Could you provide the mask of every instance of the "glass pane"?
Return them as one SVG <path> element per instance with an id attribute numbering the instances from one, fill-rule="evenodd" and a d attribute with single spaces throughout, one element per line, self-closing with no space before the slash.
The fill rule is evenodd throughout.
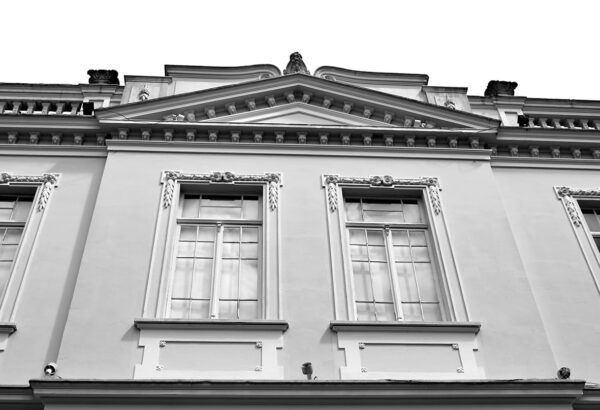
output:
<path id="1" fill-rule="evenodd" d="M 213 261 L 212 259 L 196 259 L 194 265 L 194 269 L 191 293 L 191 297 L 195 299 L 209 299 L 211 292 L 212 271 Z"/>
<path id="2" fill-rule="evenodd" d="M 29 215 L 30 210 L 32 203 L 32 198 L 24 197 L 19 197 L 14 210 L 12 218 L 13 221 L 25 222 Z"/>
<path id="3" fill-rule="evenodd" d="M 241 219 L 241 208 L 233 207 L 201 207 L 199 217 L 202 219 Z"/>
<path id="4" fill-rule="evenodd" d="M 226 242 L 236 242 L 236 243 L 240 241 L 240 228 L 236 227 L 234 228 L 224 228 L 223 235 L 223 241 Z"/>
<path id="5" fill-rule="evenodd" d="M 219 300 L 219 318 L 226 319 L 238 319 L 237 308 L 237 301 L 229 301 Z"/>
<path id="6" fill-rule="evenodd" d="M 8 283 L 10 276 L 12 262 L 1 262 L 0 260 L 0 297 L 1 297 Z"/>
<path id="7" fill-rule="evenodd" d="M 351 257 L 353 261 L 368 261 L 368 250 L 367 246 L 357 245 L 352 245 L 350 246 L 351 252 Z"/>
<path id="8" fill-rule="evenodd" d="M 367 233 L 367 238 L 369 245 L 383 245 L 385 241 L 384 236 L 384 232 L 381 230 L 368 230 Z"/>
<path id="9" fill-rule="evenodd" d="M 415 263 L 414 267 L 416 271 L 416 275 L 417 281 L 419 287 L 420 299 L 423 302 L 438 302 L 435 280 L 434 282 L 433 270 L 430 263 Z"/>
<path id="10" fill-rule="evenodd" d="M 349 229 L 349 234 L 350 244 L 366 244 L 365 231 L 366 230 L 360 229 Z"/>
<path id="11" fill-rule="evenodd" d="M 409 202 L 404 202 L 403 206 L 405 222 L 410 223 L 421 223 L 423 222 L 421 218 L 420 211 L 418 204 Z"/>
<path id="12" fill-rule="evenodd" d="M 240 289 L 239 291 L 241 299 L 258 299 L 258 261 L 254 260 L 242 260 L 241 263 L 241 271 L 239 279 L 240 283 Z"/>
<path id="13" fill-rule="evenodd" d="M 2 244 L 4 245 L 0 245 L 0 261 L 10 261 L 14 260 L 16 253 L 18 245 L 10 245 Z"/>
<path id="14" fill-rule="evenodd" d="M 361 213 L 360 202 L 345 202 L 345 205 L 346 217 L 348 221 L 362 221 L 362 217 Z"/>
<path id="15" fill-rule="evenodd" d="M 242 229 L 242 241 L 245 242 L 249 242 L 258 243 L 258 228 L 250 228 L 246 227 Z"/>
<path id="16" fill-rule="evenodd" d="M 12 211 L 12 209 L 6 209 L 0 208 L 0 220 L 4 220 L 7 221 L 11 219 Z"/>
<path id="17" fill-rule="evenodd" d="M 178 242 L 177 256 L 182 257 L 193 257 L 194 255 L 194 250 L 196 243 L 194 242 Z"/>
<path id="18" fill-rule="evenodd" d="M 1 239 L 4 244 L 10 244 L 17 245 L 19 244 L 22 233 L 22 229 L 8 229 L 4 230 L 0 229 L 0 241 Z"/>
<path id="19" fill-rule="evenodd" d="M 410 249 L 412 249 L 412 254 L 415 262 L 416 261 L 421 261 L 425 262 L 429 261 L 429 255 L 427 247 L 416 247 L 414 246 Z"/>
<path id="20" fill-rule="evenodd" d="M 182 241 L 194 241 L 196 240 L 196 236 L 197 228 L 194 226 L 187 226 L 185 225 L 180 227 L 180 235 L 179 240 Z"/>
<path id="21" fill-rule="evenodd" d="M 238 299 L 238 280 L 239 260 L 222 260 L 221 265 L 221 275 L 220 292 L 219 294 L 221 299 L 226 298 Z"/>
<path id="22" fill-rule="evenodd" d="M 401 297 L 401 300 L 405 302 L 418 302 L 419 298 L 416 281 L 414 276 L 413 269 L 413 265 L 410 263 L 396 263 L 396 269 L 398 280 L 398 284 Z"/>
<path id="23" fill-rule="evenodd" d="M 403 216 L 402 212 L 396 212 L 374 211 L 364 211 L 364 222 L 380 222 L 399 223 L 403 223 Z"/>
<path id="24" fill-rule="evenodd" d="M 249 258 L 254 259 L 258 258 L 258 245 L 256 244 L 242 244 L 241 247 L 241 257 L 244 258 Z"/>
<path id="25" fill-rule="evenodd" d="M 240 247 L 239 243 L 223 243 L 222 252 L 222 257 L 225 258 L 235 258 L 235 259 L 239 258 L 239 253 Z"/>
<path id="26" fill-rule="evenodd" d="M 214 244 L 211 242 L 197 242 L 196 245 L 195 255 L 196 257 L 207 258 L 213 258 L 214 254 Z"/>
<path id="27" fill-rule="evenodd" d="M 370 266 L 373 285 L 373 291 L 375 300 L 379 302 L 393 302 L 392 296 L 391 285 L 389 276 L 388 267 L 387 263 L 371 263 Z"/>
<path id="28" fill-rule="evenodd" d="M 241 207 L 241 196 L 230 196 L 208 195 L 202 195 L 200 202 L 202 207 L 208 206 L 213 207 Z"/>
<path id="29" fill-rule="evenodd" d="M 209 318 L 209 300 L 192 300 L 190 303 L 190 311 L 189 318 L 194 319 L 205 319 Z"/>
<path id="30" fill-rule="evenodd" d="M 394 202 L 383 200 L 363 200 L 363 210 L 367 211 L 371 211 L 376 210 L 376 211 L 397 212 L 402 212 L 402 204 L 400 201 Z"/>
<path id="31" fill-rule="evenodd" d="M 192 273 L 192 269 L 193 259 L 176 259 L 176 265 L 175 270 L 173 276 L 172 293 L 172 297 L 177 298 L 185 298 L 189 297 L 191 288 Z"/>
<path id="32" fill-rule="evenodd" d="M 392 230 L 392 241 L 394 245 L 407 245 L 409 244 L 408 239 L 408 231 L 406 230 Z"/>
<path id="33" fill-rule="evenodd" d="M 370 246 L 368 247 L 369 251 L 369 257 L 371 261 L 386 262 L 387 260 L 386 250 L 384 246 Z"/>
<path id="34" fill-rule="evenodd" d="M 365 321 L 372 321 L 376 320 L 374 304 L 370 303 L 366 303 L 356 302 L 357 315 L 357 319 Z"/>
<path id="35" fill-rule="evenodd" d="M 14 203 L 16 199 L 16 197 L 12 196 L 0 196 L 0 208 L 8 208 L 12 209 L 14 207 Z"/>
<path id="36" fill-rule="evenodd" d="M 426 240 L 425 233 L 424 231 L 412 231 L 412 229 L 409 233 L 411 245 L 416 246 L 426 246 L 427 244 Z"/>
<path id="37" fill-rule="evenodd" d="M 393 247 L 395 261 L 400 262 L 404 262 L 409 261 L 413 260 L 412 259 L 409 246 L 394 246 L 394 249 Z"/>
<path id="38" fill-rule="evenodd" d="M 189 305 L 189 301 L 185 300 L 171 300 L 170 318 L 188 318 Z"/>
<path id="39" fill-rule="evenodd" d="M 185 195 L 182 204 L 182 218 L 198 218 L 199 200 L 199 196 L 195 195 Z"/>
<path id="40" fill-rule="evenodd" d="M 199 241 L 214 242 L 216 238 L 216 227 L 212 226 L 212 227 L 199 226 L 198 229 L 198 235 L 197 240 Z"/>
<path id="41" fill-rule="evenodd" d="M 369 267 L 369 263 L 353 262 L 352 266 L 354 278 L 355 300 L 360 301 L 369 301 L 373 299 L 371 289 L 371 283 Z"/>
<path id="42" fill-rule="evenodd" d="M 598 248 L 599 252 L 600 250 L 600 237 L 596 236 L 593 238 L 597 248 Z"/>
<path id="43" fill-rule="evenodd" d="M 584 210 L 582 210 L 582 212 L 586 221 L 588 227 L 590 231 L 595 232 L 600 232 L 600 222 L 594 212 L 594 210 L 588 209 Z"/>
<path id="44" fill-rule="evenodd" d="M 402 303 L 402 309 L 405 321 L 423 321 L 422 315 L 420 307 L 420 304 L 416 303 Z"/>
<path id="45" fill-rule="evenodd" d="M 376 307 L 376 311 L 377 321 L 394 321 L 395 319 L 395 314 L 393 304 L 386 304 L 378 303 L 374 306 Z"/>
<path id="46" fill-rule="evenodd" d="M 423 313 L 425 322 L 426 321 L 441 321 L 442 319 L 441 310 L 439 304 L 422 304 Z"/>
<path id="47" fill-rule="evenodd" d="M 247 197 L 244 197 L 243 204 L 243 219 L 259 220 L 262 219 L 259 214 L 258 199 L 247 199 Z"/>
<path id="48" fill-rule="evenodd" d="M 239 301 L 239 319 L 258 319 L 258 301 Z"/>

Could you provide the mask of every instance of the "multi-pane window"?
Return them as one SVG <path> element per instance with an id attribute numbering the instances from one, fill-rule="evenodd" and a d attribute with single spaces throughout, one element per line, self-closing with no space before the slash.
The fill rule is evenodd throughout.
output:
<path id="1" fill-rule="evenodd" d="M 581 210 L 586 222 L 587 226 L 590 231 L 595 244 L 600 252 L 600 208 L 594 208 L 582 206 Z"/>
<path id="2" fill-rule="evenodd" d="M 344 199 L 347 231 L 350 249 L 356 314 L 357 320 L 386 321 L 400 320 L 413 321 L 436 321 L 444 319 L 440 303 L 438 281 L 432 259 L 427 223 L 422 205 L 418 198 L 394 199 L 381 199 L 349 196 Z"/>
<path id="3" fill-rule="evenodd" d="M 0 297 L 3 295 L 9 280 L 26 222 L 29 215 L 33 199 L 31 195 L 12 195 L 10 196 L 0 195 Z"/>
<path id="4" fill-rule="evenodd" d="M 257 319 L 261 316 L 260 298 L 261 266 L 262 208 L 261 197 L 257 195 L 223 195 L 183 193 L 180 203 L 178 220 L 178 237 L 175 250 L 169 306 L 169 316 L 175 318 L 204 319 L 212 318 L 227 319 Z"/>

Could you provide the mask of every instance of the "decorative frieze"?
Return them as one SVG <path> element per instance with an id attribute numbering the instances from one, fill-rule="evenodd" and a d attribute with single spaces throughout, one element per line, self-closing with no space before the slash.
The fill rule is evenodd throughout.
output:
<path id="1" fill-rule="evenodd" d="M 354 185 L 378 187 L 386 187 L 395 188 L 409 186 L 420 186 L 426 188 L 435 214 L 438 215 L 441 211 L 441 205 L 439 193 L 440 189 L 439 182 L 436 177 L 424 177 L 408 179 L 406 178 L 395 178 L 388 175 L 380 176 L 358 177 L 343 177 L 336 175 L 323 175 L 323 185 L 326 189 L 329 208 L 332 213 L 339 208 L 338 185 Z"/>
<path id="2" fill-rule="evenodd" d="M 574 197 L 591 198 L 600 198 L 600 189 L 588 189 L 574 188 L 563 186 L 555 186 L 554 189 L 558 198 L 563 201 L 564 204 L 572 223 L 576 227 L 581 227 L 581 218 Z"/>
<path id="3" fill-rule="evenodd" d="M 185 173 L 178 171 L 163 171 L 162 181 L 165 185 L 163 195 L 163 207 L 167 208 L 171 206 L 175 189 L 176 182 L 213 183 L 258 183 L 267 185 L 268 201 L 270 210 L 273 211 L 277 209 L 279 205 L 279 189 L 281 185 L 281 175 L 277 173 L 267 173 L 262 175 L 240 174 L 235 174 L 231 172 L 214 172 L 210 174 L 201 174 Z"/>
<path id="4" fill-rule="evenodd" d="M 59 174 L 55 174 L 45 173 L 39 176 L 17 175 L 13 175 L 7 172 L 0 172 L 0 184 L 39 184 L 43 186 L 39 196 L 37 204 L 37 211 L 43 211 L 46 207 L 51 194 L 58 183 Z"/>

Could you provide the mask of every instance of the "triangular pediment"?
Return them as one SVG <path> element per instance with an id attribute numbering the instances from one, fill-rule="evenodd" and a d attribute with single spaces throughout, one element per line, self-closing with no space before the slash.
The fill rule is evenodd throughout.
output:
<path id="1" fill-rule="evenodd" d="M 256 110 L 223 117 L 221 122 L 230 123 L 263 124 L 307 125 L 348 126 L 372 126 L 370 127 L 382 126 L 381 122 L 341 112 L 334 111 L 321 107 L 299 102 Z M 205 122 L 212 121 L 208 118 Z"/>
<path id="2" fill-rule="evenodd" d="M 295 74 L 154 99 L 96 110 L 96 117 L 103 123 L 130 121 L 151 123 L 170 122 L 249 124 L 270 124 L 330 126 L 426 128 L 459 129 L 487 129 L 497 127 L 500 121 L 466 112 L 452 110 L 431 104 L 338 82 L 301 74 Z"/>

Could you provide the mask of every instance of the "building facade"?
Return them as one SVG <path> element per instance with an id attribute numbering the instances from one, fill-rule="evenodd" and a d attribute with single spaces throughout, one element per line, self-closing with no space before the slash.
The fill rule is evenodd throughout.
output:
<path id="1" fill-rule="evenodd" d="M 600 101 L 553 100 L 515 96 L 516 83 L 491 80 L 484 96 L 469 96 L 465 87 L 429 86 L 427 75 L 361 72 L 326 66 L 310 72 L 296 52 L 283 72 L 273 65 L 233 67 L 165 66 L 165 76 L 125 76 L 122 86 L 114 70 L 89 70 L 89 85 L 0 84 L 0 408 L 60 409 L 277 408 L 318 406 L 340 408 L 600 408 L 600 304 Z"/>

